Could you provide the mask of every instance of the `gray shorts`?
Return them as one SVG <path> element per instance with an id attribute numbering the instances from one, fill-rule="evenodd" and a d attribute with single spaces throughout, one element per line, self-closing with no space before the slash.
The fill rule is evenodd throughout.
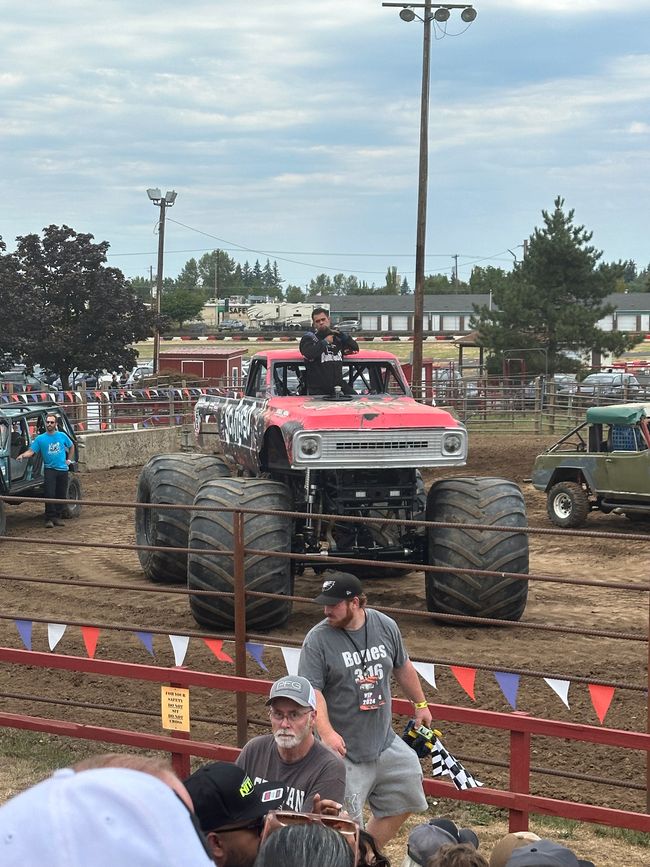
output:
<path id="1" fill-rule="evenodd" d="M 344 758 L 346 769 L 346 787 L 345 806 L 352 817 L 363 827 L 363 807 L 367 800 L 374 817 L 381 818 L 412 812 L 424 812 L 427 808 L 427 802 L 421 784 L 423 775 L 419 760 L 415 752 L 400 737 L 395 736 L 391 743 L 375 761 L 356 764 Z"/>

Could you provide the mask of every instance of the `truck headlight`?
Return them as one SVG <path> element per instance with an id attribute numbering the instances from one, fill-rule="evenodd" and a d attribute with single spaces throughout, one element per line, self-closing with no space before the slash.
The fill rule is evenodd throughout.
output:
<path id="1" fill-rule="evenodd" d="M 320 457 L 321 447 L 321 440 L 320 436 L 314 435 L 307 435 L 299 438 L 297 444 L 297 458 L 303 458 L 312 459 Z"/>
<path id="2" fill-rule="evenodd" d="M 449 433 L 444 435 L 442 444 L 444 452 L 450 454 L 456 454 L 462 451 L 463 445 L 463 439 L 461 435 L 457 433 Z"/>

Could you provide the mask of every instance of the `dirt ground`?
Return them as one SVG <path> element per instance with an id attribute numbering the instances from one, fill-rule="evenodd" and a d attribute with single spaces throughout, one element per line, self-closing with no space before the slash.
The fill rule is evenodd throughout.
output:
<path id="1" fill-rule="evenodd" d="M 530 581 L 529 601 L 522 622 L 563 626 L 564 633 L 515 628 L 451 627 L 405 614 L 398 618 L 411 657 L 428 657 L 490 668 L 477 674 L 474 706 L 447 666 L 436 666 L 437 690 L 425 688 L 431 701 L 505 712 L 511 710 L 490 671 L 513 667 L 562 678 L 585 677 L 642 687 L 638 690 L 617 688 L 605 722 L 607 726 L 640 731 L 646 730 L 646 697 L 648 593 Z M 86 507 L 81 517 L 53 530 L 43 530 L 39 504 L 25 504 L 8 510 L 7 534 L 27 541 L 2 542 L 0 645 L 22 647 L 13 619 L 73 620 L 184 632 L 197 629 L 184 596 L 22 583 L 7 576 L 81 579 L 90 583 L 147 586 L 134 551 L 68 548 L 61 541 L 134 544 L 132 508 Z M 159 731 L 159 693 L 156 685 L 112 681 L 95 676 L 3 666 L 0 672 L 0 709 L 150 731 Z M 531 791 L 538 794 L 633 810 L 645 809 L 645 760 L 641 754 L 585 744 L 534 738 L 531 763 L 552 773 L 533 773 Z M 647 558 L 650 547 L 650 526 L 629 524 L 623 517 L 592 514 L 587 529 L 614 533 L 614 539 L 535 534 L 531 538 L 531 573 L 574 578 L 603 579 L 648 585 Z M 535 455 L 552 440 L 534 437 L 472 435 L 468 468 L 457 474 L 502 476 L 516 480 L 524 489 L 531 527 L 550 528 L 543 496 L 525 484 Z M 507 763 L 508 735 L 443 723 L 444 741 L 486 785 L 507 787 L 507 769 L 481 763 L 483 759 Z M 530 714 L 598 726 L 586 684 L 571 684 L 568 710 L 540 677 L 521 676 L 517 710 Z M 192 715 L 213 721 L 192 723 L 194 738 L 233 743 L 232 697 L 192 690 Z M 371 604 L 426 610 L 423 574 L 414 573 L 402 578 L 365 581 Z M 84 498 L 114 503 L 134 501 L 138 469 L 120 469 L 83 475 Z M 151 657 L 131 632 L 101 631 L 96 657 L 149 664 Z M 319 617 L 313 605 L 297 603 L 289 623 L 272 637 L 299 639 Z M 233 669 L 216 659 L 200 641 L 192 639 L 185 663 L 191 668 L 226 673 Z M 280 652 L 266 649 L 267 676 L 251 661 L 249 675 L 275 678 L 285 671 Z M 60 653 L 86 655 L 79 628 L 69 628 L 57 649 Z M 0 777 L 0 798 L 24 785 L 19 767 L 6 766 Z M 295 582 L 297 595 L 314 596 L 321 581 L 309 570 Z M 165 636 L 154 636 L 156 664 L 173 665 L 171 646 Z M 633 633 L 644 641 L 578 635 L 581 628 Z M 47 629 L 44 623 L 33 624 L 33 649 L 47 650 Z M 8 693 L 53 699 L 62 704 L 46 704 L 2 696 Z M 71 700 L 107 705 L 111 710 L 81 709 L 67 705 Z M 565 771 L 606 779 L 609 783 L 565 779 Z M 155 713 L 148 719 L 114 709 L 143 709 Z M 251 702 L 250 717 L 261 719 L 263 707 Z M 615 538 L 633 530 L 648 539 Z M 250 735 L 262 731 L 253 724 Z"/>

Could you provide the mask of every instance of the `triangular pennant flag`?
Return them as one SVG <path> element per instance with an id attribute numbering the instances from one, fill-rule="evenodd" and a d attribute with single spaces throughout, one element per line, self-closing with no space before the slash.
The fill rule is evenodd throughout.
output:
<path id="1" fill-rule="evenodd" d="M 264 645 L 262 645 L 250 642 L 246 642 L 245 645 L 247 651 L 253 659 L 257 662 L 261 669 L 268 672 L 268 668 L 263 661 Z"/>
<path id="2" fill-rule="evenodd" d="M 494 676 L 506 699 L 514 711 L 516 710 L 517 696 L 521 677 L 517 674 L 502 672 L 494 672 Z"/>
<path id="3" fill-rule="evenodd" d="M 601 724 L 603 723 L 614 695 L 615 687 L 590 684 L 588 686 L 593 707 Z"/>
<path id="4" fill-rule="evenodd" d="M 296 675 L 298 671 L 300 652 L 300 648 L 285 647 L 281 647 L 281 649 L 288 675 Z"/>
<path id="5" fill-rule="evenodd" d="M 571 681 L 547 678 L 543 679 L 560 698 L 567 708 L 569 708 L 568 693 Z"/>
<path id="6" fill-rule="evenodd" d="M 48 643 L 50 651 L 54 650 L 65 633 L 67 626 L 63 624 L 48 623 Z"/>
<path id="7" fill-rule="evenodd" d="M 189 636 L 171 635 L 170 633 L 169 638 L 173 650 L 176 666 L 182 666 L 186 655 L 189 643 Z"/>
<path id="8" fill-rule="evenodd" d="M 32 621 L 24 620 L 14 620 L 15 624 L 19 633 L 21 639 L 26 649 L 31 651 L 32 647 Z"/>
<path id="9" fill-rule="evenodd" d="M 83 640 L 89 657 L 94 658 L 100 631 L 98 627 L 82 626 L 81 629 Z"/>
<path id="10" fill-rule="evenodd" d="M 430 684 L 433 688 L 437 689 L 435 677 L 435 664 L 413 661 L 413 665 L 416 670 L 425 681 Z"/>
<path id="11" fill-rule="evenodd" d="M 142 631 L 136 631 L 136 635 L 142 643 L 151 656 L 154 656 L 153 643 L 153 637 L 151 633 Z"/>
<path id="12" fill-rule="evenodd" d="M 450 666 L 452 672 L 461 686 L 471 699 L 475 701 L 474 689 L 476 673 L 476 669 L 467 667 L 455 666 Z"/>
<path id="13" fill-rule="evenodd" d="M 213 653 L 218 660 L 233 663 L 233 659 L 226 653 L 222 650 L 223 640 L 219 639 L 209 639 L 203 638 L 204 642 Z"/>

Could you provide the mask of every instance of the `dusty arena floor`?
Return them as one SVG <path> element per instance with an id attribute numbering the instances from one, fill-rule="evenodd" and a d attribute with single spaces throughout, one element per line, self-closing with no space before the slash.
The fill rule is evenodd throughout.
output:
<path id="1" fill-rule="evenodd" d="M 452 627 L 406 615 L 398 618 L 410 655 L 450 660 L 467 666 L 484 665 L 493 670 L 512 668 L 541 672 L 557 677 L 585 677 L 646 687 L 647 643 L 577 635 L 576 629 L 596 629 L 645 635 L 648 627 L 648 593 L 531 582 L 524 623 L 553 624 L 567 628 L 562 633 L 524 629 Z M 65 540 L 133 544 L 133 510 L 86 506 L 81 517 L 53 530 L 44 531 L 38 503 L 8 508 L 7 534 L 31 541 L 1 543 L 3 575 L 79 579 L 93 583 L 147 586 L 134 551 L 70 548 L 59 543 Z M 0 582 L 1 614 L 0 645 L 22 647 L 12 618 L 65 620 L 159 628 L 173 632 L 198 630 L 183 596 L 21 583 L 5 578 Z M 627 809 L 644 810 L 646 792 L 633 788 L 645 784 L 645 760 L 641 754 L 589 745 L 535 738 L 531 764 L 554 771 L 554 775 L 533 774 L 531 789 L 534 793 Z M 159 692 L 156 686 L 64 673 L 49 673 L 4 666 L 0 672 L 0 692 L 56 699 L 64 704 L 45 704 L 0 697 L 0 709 L 159 732 L 159 718 L 65 706 L 65 702 L 78 701 L 159 712 Z M 587 528 L 622 535 L 632 530 L 648 537 L 639 541 L 553 535 L 531 537 L 531 572 L 556 576 L 647 583 L 650 525 L 632 525 L 621 517 L 592 514 Z M 469 465 L 459 475 L 504 476 L 523 485 L 531 526 L 549 528 L 544 497 L 522 482 L 530 473 L 535 455 L 552 440 L 535 437 L 472 435 Z M 586 684 L 571 684 L 568 710 L 540 677 L 522 676 L 517 709 L 530 714 L 598 726 Z M 474 705 L 445 665 L 436 667 L 438 689 L 426 688 L 431 701 L 507 712 L 511 711 L 490 670 L 477 672 L 476 701 Z M 232 715 L 232 697 L 192 690 L 192 714 L 216 721 L 192 725 L 195 738 L 233 743 L 234 729 L 225 723 Z M 457 755 L 507 761 L 508 735 L 442 724 L 445 743 Z M 371 604 L 426 610 L 423 575 L 416 573 L 401 578 L 365 581 Z M 134 500 L 138 469 L 105 471 L 82 476 L 84 498 L 113 502 Z M 642 732 L 646 726 L 646 697 L 642 691 L 616 690 L 605 725 Z M 101 630 L 96 658 L 147 663 L 152 659 L 132 633 Z M 316 607 L 298 603 L 289 622 L 273 636 L 299 639 L 319 617 Z M 233 669 L 217 660 L 199 640 L 193 639 L 184 664 L 191 668 L 224 673 Z M 469 768 L 489 786 L 507 786 L 507 770 L 466 761 Z M 279 651 L 266 650 L 267 675 L 250 661 L 250 676 L 277 677 L 285 671 Z M 56 652 L 85 655 L 79 628 L 69 628 Z M 295 582 L 297 595 L 314 596 L 321 581 L 309 571 Z M 155 636 L 156 664 L 173 665 L 171 646 L 164 636 Z M 567 780 L 565 771 L 626 783 L 621 788 L 585 780 Z M 47 626 L 34 623 L 33 649 L 47 650 Z M 7 779 L 8 766 L 0 779 L 0 798 L 22 786 L 22 779 Z M 262 718 L 262 707 L 251 702 L 250 716 Z M 48 545 L 33 544 L 35 539 L 47 539 Z"/>

